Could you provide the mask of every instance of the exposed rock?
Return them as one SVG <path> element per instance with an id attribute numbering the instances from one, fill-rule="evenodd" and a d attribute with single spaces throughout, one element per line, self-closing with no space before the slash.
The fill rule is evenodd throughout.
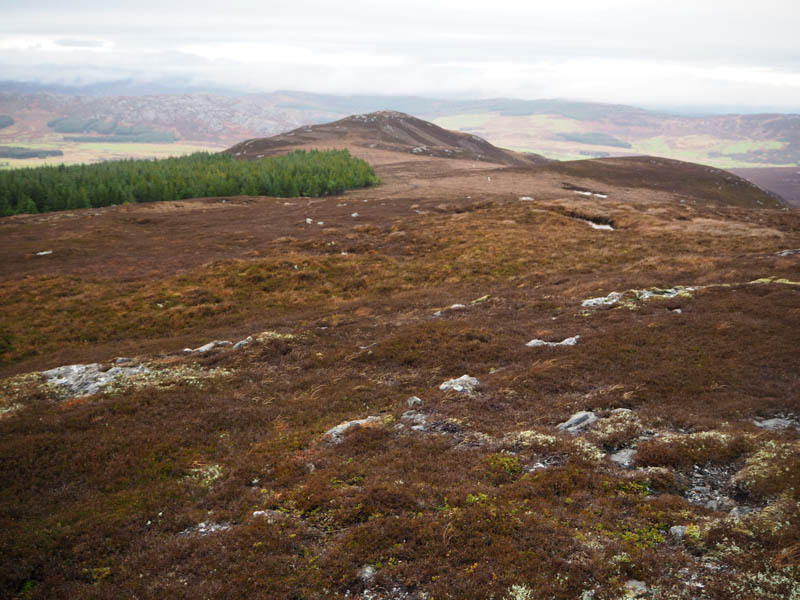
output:
<path id="1" fill-rule="evenodd" d="M 786 249 L 788 250 L 783 250 L 776 253 L 777 256 L 786 257 L 798 254 L 800 254 L 800 249 Z"/>
<path id="2" fill-rule="evenodd" d="M 644 598 L 649 592 L 649 588 L 645 583 L 640 581 L 631 579 L 624 584 L 626 598 Z"/>
<path id="3" fill-rule="evenodd" d="M 374 578 L 378 571 L 371 565 L 366 565 L 359 571 L 358 576 L 364 583 L 368 584 Z"/>
<path id="4" fill-rule="evenodd" d="M 53 254 L 53 252 L 52 250 L 48 250 L 46 251 L 41 251 L 36 253 L 35 255 L 38 256 L 47 256 Z"/>
<path id="5" fill-rule="evenodd" d="M 252 336 L 248 336 L 248 337 L 240 341 L 233 345 L 232 349 L 236 351 L 248 345 L 253 342 L 253 338 Z"/>
<path id="6" fill-rule="evenodd" d="M 629 468 L 633 464 L 633 460 L 637 451 L 632 448 L 627 448 L 618 451 L 610 456 L 610 460 L 620 466 L 625 468 Z"/>
<path id="7" fill-rule="evenodd" d="M 753 508 L 744 506 L 737 506 L 732 509 L 729 513 L 730 518 L 739 519 L 755 511 Z"/>
<path id="8" fill-rule="evenodd" d="M 423 431 L 427 422 L 425 415 L 424 414 L 412 410 L 405 412 L 400 419 L 414 424 L 410 427 L 415 430 Z"/>
<path id="9" fill-rule="evenodd" d="M 231 524 L 226 523 L 202 522 L 194 526 L 186 529 L 177 534 L 180 536 L 187 536 L 198 535 L 203 536 L 231 529 Z"/>
<path id="10" fill-rule="evenodd" d="M 701 288 L 684 286 L 676 286 L 671 288 L 665 289 L 655 287 L 646 289 L 632 289 L 625 292 L 612 292 L 606 296 L 586 299 L 582 303 L 583 308 L 589 308 L 603 306 L 612 306 L 617 304 L 621 304 L 629 308 L 636 308 L 637 302 L 644 301 L 656 298 L 665 299 L 669 299 L 679 297 L 691 298 L 693 292 Z"/>
<path id="11" fill-rule="evenodd" d="M 257 510 L 252 513 L 253 518 L 263 518 L 270 524 L 282 521 L 288 518 L 288 514 L 275 510 Z"/>
<path id="12" fill-rule="evenodd" d="M 445 391 L 449 391 L 451 390 L 460 393 L 472 394 L 480 384 L 478 380 L 475 378 L 465 374 L 458 378 L 445 381 L 439 387 L 440 390 Z"/>
<path id="13" fill-rule="evenodd" d="M 686 526 L 673 526 L 668 530 L 675 540 L 680 541 L 684 538 L 687 528 Z"/>
<path id="14" fill-rule="evenodd" d="M 368 426 L 377 424 L 383 421 L 379 416 L 368 416 L 367 418 L 344 422 L 332 428 L 325 433 L 323 436 L 333 443 L 340 443 L 344 434 L 355 427 L 362 426 Z"/>
<path id="15" fill-rule="evenodd" d="M 419 397 L 415 396 L 412 396 L 407 399 L 407 405 L 410 409 L 416 406 L 420 406 L 424 403 L 423 402 Z"/>
<path id="16" fill-rule="evenodd" d="M 539 339 L 534 339 L 525 344 L 528 347 L 540 347 L 545 346 L 549 347 L 564 346 L 575 346 L 580 338 L 580 334 L 575 336 L 566 338 L 559 342 L 549 342 Z"/>
<path id="17" fill-rule="evenodd" d="M 229 346 L 232 344 L 230 341 L 222 340 L 215 340 L 195 349 L 194 352 L 204 353 L 212 350 L 216 348 L 221 347 Z"/>
<path id="18" fill-rule="evenodd" d="M 571 433 L 576 433 L 588 427 L 597 421 L 598 417 L 591 411 L 582 411 L 572 415 L 568 420 L 557 425 L 557 429 L 565 430 Z"/>
<path id="19" fill-rule="evenodd" d="M 773 418 L 761 421 L 754 420 L 754 424 L 758 427 L 771 430 L 776 430 L 785 429 L 791 427 L 795 425 L 795 423 L 787 419 L 781 418 Z"/>
<path id="20" fill-rule="evenodd" d="M 84 365 L 78 364 L 59 367 L 42 372 L 42 374 L 48 382 L 61 388 L 68 396 L 91 395 L 96 394 L 117 378 L 124 378 L 135 374 L 147 372 L 147 368 L 143 365 L 132 367 L 114 367 L 106 369 L 98 363 Z"/>

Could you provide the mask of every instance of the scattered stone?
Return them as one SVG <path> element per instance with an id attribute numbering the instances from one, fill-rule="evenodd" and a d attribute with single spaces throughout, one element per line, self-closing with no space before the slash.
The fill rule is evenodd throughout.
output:
<path id="1" fill-rule="evenodd" d="M 357 212 L 353 212 L 350 216 L 354 218 L 359 217 L 359 213 Z"/>
<path id="2" fill-rule="evenodd" d="M 591 411 L 582 411 L 572 415 L 568 420 L 557 425 L 557 429 L 564 430 L 572 433 L 576 433 L 588 427 L 597 421 L 598 417 Z"/>
<path id="3" fill-rule="evenodd" d="M 580 338 L 580 334 L 572 337 L 569 337 L 559 342 L 549 342 L 539 339 L 534 339 L 525 344 L 528 347 L 539 347 L 546 346 L 550 347 L 563 346 L 575 346 Z"/>
<path id="4" fill-rule="evenodd" d="M 367 418 L 344 422 L 332 428 L 325 433 L 324 437 L 329 439 L 333 443 L 337 444 L 342 441 L 342 437 L 345 433 L 354 428 L 360 426 L 368 426 L 377 424 L 383 421 L 379 416 L 368 416 Z"/>
<path id="5" fill-rule="evenodd" d="M 655 287 L 641 290 L 637 289 L 632 289 L 625 292 L 612 292 L 606 296 L 586 299 L 582 303 L 582 307 L 612 306 L 619 303 L 631 309 L 636 308 L 638 302 L 645 301 L 656 298 L 665 299 L 669 299 L 679 297 L 689 298 L 700 287 L 679 286 L 675 286 L 671 288 L 665 289 Z"/>
<path id="6" fill-rule="evenodd" d="M 186 529 L 177 534 L 183 537 L 187 536 L 198 535 L 203 536 L 231 529 L 231 525 L 227 523 L 202 522 L 197 525 Z"/>
<path id="7" fill-rule="evenodd" d="M 452 311 L 457 311 L 464 310 L 467 308 L 464 304 L 457 303 L 452 305 L 446 309 Z"/>
<path id="8" fill-rule="evenodd" d="M 617 292 L 612 292 L 604 297 L 598 297 L 586 299 L 582 303 L 583 308 L 584 307 L 609 306 L 618 303 L 622 298 L 624 294 Z"/>
<path id="9" fill-rule="evenodd" d="M 624 468 L 628 468 L 632 466 L 634 457 L 636 453 L 636 449 L 631 448 L 627 448 L 618 451 L 609 457 L 611 461 L 615 463 Z"/>
<path id="10" fill-rule="evenodd" d="M 52 250 L 48 250 L 46 251 L 41 251 L 36 253 L 35 255 L 38 256 L 45 256 L 53 254 L 53 252 Z"/>
<path id="11" fill-rule="evenodd" d="M 800 249 L 786 249 L 788 250 L 783 250 L 776 253 L 777 256 L 785 257 L 800 254 Z"/>
<path id="12" fill-rule="evenodd" d="M 737 506 L 732 509 L 729 513 L 730 518 L 739 519 L 755 511 L 755 509 L 750 507 L 742 506 Z"/>
<path id="13" fill-rule="evenodd" d="M 615 230 L 613 226 L 609 224 L 605 223 L 599 223 L 586 219 L 580 219 L 588 224 L 592 228 L 598 230 L 602 230 L 613 231 Z"/>
<path id="14" fill-rule="evenodd" d="M 125 357 L 119 357 L 114 360 L 115 364 L 126 364 L 132 362 L 133 359 Z"/>
<path id="15" fill-rule="evenodd" d="M 425 425 L 427 424 L 427 420 L 425 416 L 421 413 L 414 411 L 407 411 L 401 416 L 401 420 L 406 421 L 413 423 L 412 429 L 419 430 L 423 430 Z"/>
<path id="16" fill-rule="evenodd" d="M 518 199 L 521 201 L 532 201 L 534 200 L 533 197 L 527 196 L 522 196 Z"/>
<path id="17" fill-rule="evenodd" d="M 236 351 L 248 345 L 253 342 L 253 338 L 252 336 L 248 336 L 248 337 L 240 341 L 233 345 L 232 349 Z"/>
<path id="18" fill-rule="evenodd" d="M 787 419 L 781 418 L 773 418 L 761 421 L 754 420 L 754 424 L 758 427 L 771 430 L 776 430 L 785 429 L 791 427 L 795 424 L 791 421 Z"/>
<path id="19" fill-rule="evenodd" d="M 132 367 L 113 367 L 109 369 L 98 363 L 84 365 L 80 364 L 63 366 L 42 372 L 42 374 L 48 382 L 61 388 L 69 396 L 92 395 L 97 393 L 118 378 L 125 378 L 135 374 L 147 372 L 149 370 L 143 365 Z"/>
<path id="20" fill-rule="evenodd" d="M 460 393 L 472 394 L 480 384 L 477 379 L 466 374 L 458 378 L 445 381 L 439 387 L 439 389 L 445 392 L 451 390 Z"/>
<path id="21" fill-rule="evenodd" d="M 644 598 L 649 592 L 649 588 L 645 583 L 640 581 L 631 579 L 624 584 L 626 596 L 628 598 Z"/>
<path id="22" fill-rule="evenodd" d="M 306 224 L 308 224 L 310 225 L 314 223 L 313 219 L 309 218 L 306 218 L 305 220 Z"/>
<path id="23" fill-rule="evenodd" d="M 267 523 L 272 524 L 286 519 L 288 516 L 287 514 L 276 510 L 257 510 L 252 513 L 253 518 L 262 518 L 266 519 Z"/>
<path id="24" fill-rule="evenodd" d="M 186 348 L 182 351 L 186 354 L 195 353 L 205 353 L 219 347 L 231 346 L 232 343 L 229 341 L 220 340 L 216 340 L 194 349 Z"/>
<path id="25" fill-rule="evenodd" d="M 415 396 L 412 396 L 406 400 L 407 404 L 409 408 L 412 408 L 416 406 L 420 406 L 424 403 L 423 402 L 419 397 Z"/>
<path id="26" fill-rule="evenodd" d="M 675 540 L 680 541 L 684 538 L 687 528 L 686 526 L 673 526 L 668 530 Z"/>
<path id="27" fill-rule="evenodd" d="M 363 582 L 368 583 L 374 578 L 378 571 L 371 565 L 366 565 L 359 571 L 358 576 Z"/>
<path id="28" fill-rule="evenodd" d="M 488 301 L 490 299 L 490 295 L 486 295 L 482 296 L 470 302 L 473 306 L 474 305 Z"/>

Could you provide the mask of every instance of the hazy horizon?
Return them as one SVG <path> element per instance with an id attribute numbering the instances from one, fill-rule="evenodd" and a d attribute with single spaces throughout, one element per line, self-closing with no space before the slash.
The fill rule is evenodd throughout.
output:
<path id="1" fill-rule="evenodd" d="M 555 98 L 634 105 L 646 108 L 697 113 L 708 112 L 800 111 L 800 46 L 796 42 L 800 13 L 787 0 L 766 0 L 753 9 L 752 3 L 711 0 L 701 3 L 680 0 L 658 8 L 611 0 L 600 5 L 582 0 L 547 6 L 507 1 L 500 10 L 476 1 L 424 3 L 418 0 L 369 2 L 346 0 L 333 5 L 313 0 L 264 4 L 245 0 L 234 0 L 221 8 L 208 3 L 195 4 L 190 13 L 179 2 L 145 0 L 120 6 L 88 0 L 75 7 L 52 1 L 34 5 L 6 4 L 0 30 L 0 79 L 67 85 L 84 85 L 111 81 L 160 82 L 178 81 L 190 86 L 260 92 L 291 90 L 340 95 L 408 95 L 450 99 L 516 98 L 523 99 Z"/>

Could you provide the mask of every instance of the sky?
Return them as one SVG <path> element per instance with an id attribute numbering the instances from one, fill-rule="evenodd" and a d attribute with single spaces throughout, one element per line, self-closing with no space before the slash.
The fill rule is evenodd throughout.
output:
<path id="1" fill-rule="evenodd" d="M 252 91 L 296 90 L 338 94 L 420 95 L 445 98 L 563 98 L 656 107 L 736 106 L 800 112 L 800 13 L 794 0 L 671 0 L 665 3 L 646 0 L 501 0 L 334 0 L 241 0 L 177 2 L 173 0 L 105 1 L 0 0 L 0 78 L 74 85 L 117 80 L 172 80 Z"/>

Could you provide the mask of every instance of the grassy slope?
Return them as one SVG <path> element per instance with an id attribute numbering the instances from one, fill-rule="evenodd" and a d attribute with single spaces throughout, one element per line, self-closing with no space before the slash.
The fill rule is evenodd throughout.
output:
<path id="1" fill-rule="evenodd" d="M 538 596 L 570 600 L 593 588 L 597 598 L 618 597 L 627 578 L 644 580 L 667 598 L 698 597 L 684 580 L 696 576 L 710 598 L 784 598 L 797 591 L 800 470 L 797 432 L 771 433 L 753 428 L 752 417 L 797 413 L 797 285 L 747 282 L 769 275 L 800 281 L 796 259 L 775 257 L 777 249 L 800 247 L 800 222 L 796 213 L 678 203 L 680 197 L 637 186 L 634 178 L 588 170 L 532 175 L 516 170 L 462 175 L 406 165 L 379 171 L 387 187 L 317 202 L 240 199 L 227 203 L 118 208 L 92 220 L 86 213 L 11 220 L 2 225 L 27 255 L 44 246 L 57 248 L 52 258 L 4 260 L 2 325 L 14 338 L 6 375 L 70 361 L 109 360 L 119 353 L 157 355 L 162 370 L 223 369 L 207 379 L 178 375 L 167 384 L 61 402 L 29 378 L 4 381 L 4 404 L 23 407 L 0 421 L 0 559 L 0 591 L 9 597 L 190 597 L 323 598 L 399 587 L 439 598 L 503 598 L 511 585 L 524 585 Z M 782 456 L 780 474 L 766 464 L 739 487 L 739 502 L 760 509 L 743 522 L 689 503 L 683 496 L 694 463 L 733 472 L 772 449 Z M 631 308 L 584 311 L 580 300 L 634 287 L 734 283 Z M 276 331 L 244 349 L 183 357 L 179 348 L 221 337 L 236 338 L 266 330 Z M 621 471 L 596 454 L 632 443 L 646 429 L 661 436 L 640 443 L 639 466 L 667 468 Z M 579 438 L 557 433 L 553 426 L 581 408 L 606 416 L 602 426 Z M 422 397 L 429 433 L 398 429 L 410 395 Z M 323 432 L 342 421 L 379 415 L 379 424 L 351 431 L 338 446 L 323 441 Z M 482 389 L 473 397 L 441 392 L 439 382 L 466 373 L 480 378 Z M 562 179 L 595 186 L 611 196 L 602 202 L 559 190 Z M 576 348 L 525 348 L 532 337 L 556 340 L 580 333 Z M 612 217 L 618 231 L 599 232 L 567 214 Z M 231 529 L 208 535 L 178 535 L 199 522 L 230 523 Z M 148 238 L 131 264 L 115 248 Z M 675 542 L 666 530 L 673 525 L 691 526 L 684 542 Z M 467 306 L 434 318 L 434 311 L 458 302 Z M 610 416 L 619 407 L 634 409 L 630 420 Z M 367 564 L 377 571 L 370 583 L 358 575 Z M 523 189 L 538 200 L 519 202 Z"/>

